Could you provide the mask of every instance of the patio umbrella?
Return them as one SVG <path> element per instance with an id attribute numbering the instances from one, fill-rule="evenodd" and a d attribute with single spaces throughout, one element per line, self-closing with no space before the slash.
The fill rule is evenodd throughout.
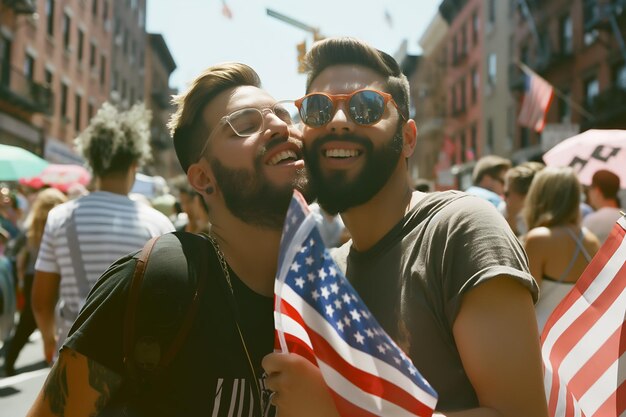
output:
<path id="1" fill-rule="evenodd" d="M 33 177 L 27 178 L 23 178 L 19 180 L 20 184 L 26 185 L 35 188 L 40 188 L 44 186 L 48 186 L 56 188 L 66 193 L 73 185 L 78 184 L 85 186 L 88 185 L 91 179 L 91 175 L 89 171 L 80 165 L 68 164 L 50 164 L 39 174 Z"/>
<path id="2" fill-rule="evenodd" d="M 49 163 L 45 160 L 34 154 L 22 148 L 14 146 L 0 144 L 0 181 L 16 181 L 24 177 L 30 177 L 39 174 Z"/>
<path id="3" fill-rule="evenodd" d="M 543 157 L 544 162 L 549 166 L 570 166 L 575 170 L 581 183 L 590 185 L 593 174 L 598 170 L 603 169 L 610 170 L 620 177 L 622 188 L 626 188 L 626 130 L 600 130 L 592 129 L 564 140 L 548 151 Z"/>

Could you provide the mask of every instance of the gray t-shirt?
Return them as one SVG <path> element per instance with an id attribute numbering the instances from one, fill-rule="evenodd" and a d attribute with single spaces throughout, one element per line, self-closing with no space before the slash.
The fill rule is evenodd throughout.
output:
<path id="1" fill-rule="evenodd" d="M 428 194 L 372 248 L 360 253 L 348 243 L 332 253 L 355 288 L 382 326 L 410 357 L 417 368 L 439 394 L 438 410 L 451 411 L 479 406 L 476 394 L 464 370 L 456 347 L 452 330 L 464 294 L 481 283 L 501 275 L 510 276 L 527 287 L 536 302 L 539 288 L 529 272 L 526 254 L 505 220 L 489 202 L 473 196 L 454 191 Z"/>

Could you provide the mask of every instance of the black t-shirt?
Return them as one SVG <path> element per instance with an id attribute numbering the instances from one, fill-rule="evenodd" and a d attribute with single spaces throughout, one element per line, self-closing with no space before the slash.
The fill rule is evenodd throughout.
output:
<path id="1" fill-rule="evenodd" d="M 183 320 L 196 286 L 195 279 L 188 279 L 205 272 L 208 279 L 195 320 L 185 342 L 173 361 L 157 379 L 153 379 L 146 394 L 139 396 L 132 394 L 123 362 L 123 325 L 128 293 L 138 254 L 130 255 L 119 260 L 106 271 L 92 290 L 64 345 L 82 354 L 124 377 L 123 389 L 113 396 L 111 403 L 126 402 L 129 396 L 135 415 L 182 416 L 194 416 L 261 415 L 249 364 L 235 323 L 231 297 L 212 245 L 202 238 L 185 233 L 165 235 L 159 239 L 150 257 L 145 275 L 138 312 L 135 342 L 135 359 L 140 362 L 154 362 L 168 347 Z M 273 350 L 273 299 L 257 294 L 245 285 L 231 270 L 230 274 L 239 314 L 239 323 L 258 378 L 262 376 L 261 359 Z M 181 250 L 181 240 L 191 239 L 194 243 L 182 245 L 185 255 Z"/>

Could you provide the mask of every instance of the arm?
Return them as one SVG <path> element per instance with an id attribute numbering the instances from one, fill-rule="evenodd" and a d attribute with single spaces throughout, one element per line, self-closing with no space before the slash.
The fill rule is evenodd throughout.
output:
<path id="1" fill-rule="evenodd" d="M 283 417 L 338 417 L 331 394 L 324 381 L 319 368 L 300 355 L 289 353 L 272 353 L 264 357 L 262 365 L 268 375 L 265 381 L 266 388 L 274 392 L 271 402 L 278 408 L 278 416 Z"/>
<path id="2" fill-rule="evenodd" d="M 60 275 L 55 273 L 45 272 L 37 270 L 34 279 L 32 293 L 32 307 L 37 326 L 41 333 L 44 345 L 44 353 L 46 361 L 50 364 L 56 347 L 55 324 L 54 311 L 58 298 L 59 292 Z"/>
<path id="3" fill-rule="evenodd" d="M 63 348 L 58 360 L 54 365 L 40 392 L 26 417 L 94 416 L 98 414 L 109 401 L 111 397 L 119 388 L 121 384 L 121 377 L 90 359 L 68 348 Z"/>
<path id="4" fill-rule="evenodd" d="M 544 417 L 548 415 L 543 383 L 542 364 L 537 326 L 532 298 L 527 289 L 513 280 L 502 276 L 498 276 L 472 289 L 464 296 L 459 313 L 453 327 L 453 331 L 459 353 L 465 370 L 477 394 L 479 402 L 483 408 L 439 415 L 450 417 L 490 416 L 509 417 L 523 417 L 527 416 Z"/>
<path id="5" fill-rule="evenodd" d="M 541 229 L 532 229 L 527 235 L 524 241 L 524 248 L 527 254 L 529 265 L 529 271 L 538 284 L 541 285 L 542 281 L 544 266 L 544 254 L 548 249 L 544 247 L 543 243 L 544 239 L 544 235 L 541 231 Z"/>

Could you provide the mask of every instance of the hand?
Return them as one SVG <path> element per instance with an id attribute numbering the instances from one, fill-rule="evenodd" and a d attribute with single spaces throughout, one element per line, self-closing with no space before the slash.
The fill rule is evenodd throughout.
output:
<path id="1" fill-rule="evenodd" d="M 330 391 L 324 381 L 319 368 L 304 358 L 296 354 L 286 353 L 272 353 L 264 357 L 262 365 L 268 375 L 265 381 L 265 387 L 274 392 L 270 400 L 278 409 L 279 417 L 320 417 L 327 416 L 338 417 Z"/>

